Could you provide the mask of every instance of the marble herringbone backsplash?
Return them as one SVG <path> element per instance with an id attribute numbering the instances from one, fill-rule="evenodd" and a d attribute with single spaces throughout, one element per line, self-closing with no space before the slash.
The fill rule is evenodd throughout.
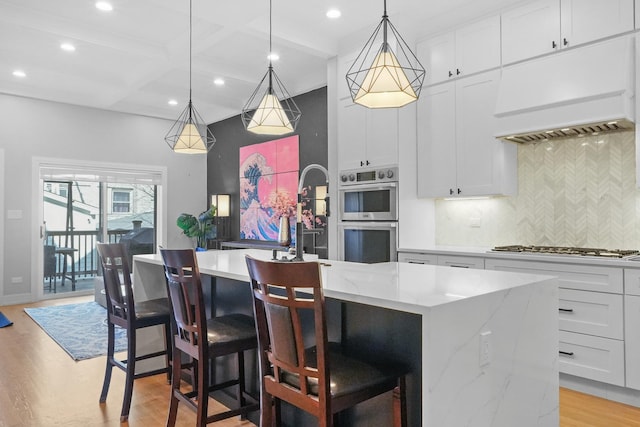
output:
<path id="1" fill-rule="evenodd" d="M 508 244 L 524 244 L 593 247 L 616 249 L 640 249 L 640 193 L 635 184 L 635 132 L 624 132 L 600 136 L 592 136 L 518 147 L 518 170 L 519 188 L 518 195 L 513 197 L 501 197 L 479 200 L 437 200 L 435 204 L 436 245 L 489 246 Z"/>

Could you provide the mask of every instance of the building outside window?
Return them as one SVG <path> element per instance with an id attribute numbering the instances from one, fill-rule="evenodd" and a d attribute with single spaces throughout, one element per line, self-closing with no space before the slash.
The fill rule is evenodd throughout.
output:
<path id="1" fill-rule="evenodd" d="M 132 191 L 125 189 L 113 189 L 111 201 L 112 201 L 112 206 L 111 213 L 127 213 L 131 212 L 131 195 Z"/>

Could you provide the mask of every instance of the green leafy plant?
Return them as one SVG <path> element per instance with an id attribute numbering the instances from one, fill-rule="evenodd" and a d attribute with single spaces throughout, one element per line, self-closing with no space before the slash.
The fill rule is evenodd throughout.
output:
<path id="1" fill-rule="evenodd" d="M 213 220 L 217 209 L 215 205 L 211 205 L 209 209 L 203 212 L 196 217 L 187 213 L 183 213 L 177 218 L 176 225 L 182 230 L 184 235 L 188 237 L 197 239 L 197 247 L 206 248 L 206 240 L 209 238 L 215 238 L 216 230 Z"/>

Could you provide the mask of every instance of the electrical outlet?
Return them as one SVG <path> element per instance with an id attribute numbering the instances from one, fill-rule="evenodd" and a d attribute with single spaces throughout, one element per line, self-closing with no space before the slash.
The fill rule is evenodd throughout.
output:
<path id="1" fill-rule="evenodd" d="M 490 364 L 492 357 L 491 335 L 491 331 L 485 331 L 480 334 L 480 340 L 479 363 L 480 367 L 486 366 Z"/>
<path id="2" fill-rule="evenodd" d="M 11 277 L 11 283 L 14 284 L 18 284 L 23 283 L 23 277 Z"/>

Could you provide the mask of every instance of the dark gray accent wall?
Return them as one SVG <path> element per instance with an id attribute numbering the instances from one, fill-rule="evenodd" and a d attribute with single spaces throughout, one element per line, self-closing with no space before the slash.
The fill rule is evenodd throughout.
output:
<path id="1" fill-rule="evenodd" d="M 208 125 L 215 137 L 217 142 L 208 154 L 207 165 L 207 190 L 209 199 L 212 194 L 231 194 L 231 237 L 233 241 L 239 239 L 239 148 L 245 146 L 273 140 L 280 138 L 279 136 L 256 135 L 245 130 L 240 115 Z M 281 136 L 299 135 L 299 146 L 300 170 L 310 164 L 316 163 L 328 167 L 327 90 L 323 87 L 293 98 L 302 114 L 295 133 Z M 305 184 L 320 184 L 324 183 L 323 175 L 317 171 L 311 171 L 305 180 Z"/>

